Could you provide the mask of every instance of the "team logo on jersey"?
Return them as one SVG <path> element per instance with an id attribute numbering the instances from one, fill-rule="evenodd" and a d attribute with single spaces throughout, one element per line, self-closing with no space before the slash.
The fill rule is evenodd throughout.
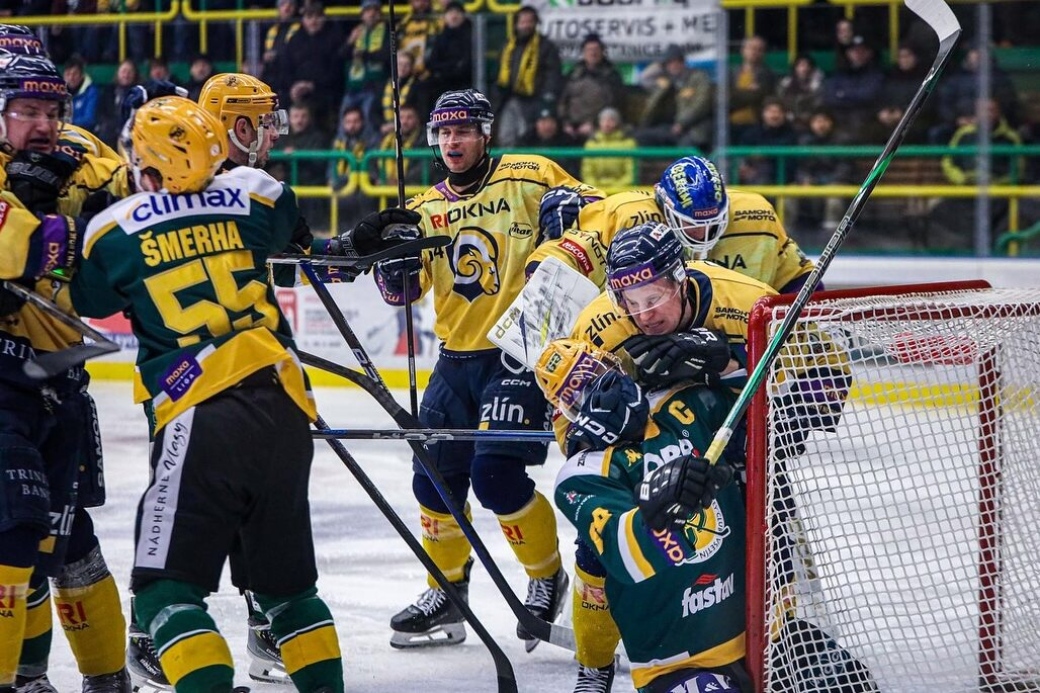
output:
<path id="1" fill-rule="evenodd" d="M 471 302 L 480 296 L 497 294 L 501 286 L 498 265 L 498 246 L 491 234 L 477 227 L 463 227 L 453 242 L 449 262 L 455 278 L 453 290 Z"/>
<path id="2" fill-rule="evenodd" d="M 682 530 L 682 538 L 670 529 L 651 531 L 651 536 L 660 552 L 674 565 L 697 564 L 705 562 L 715 555 L 721 548 L 725 539 L 732 533 L 717 501 L 713 500 L 711 504 L 689 519 Z M 692 554 L 689 547 L 693 548 Z"/>

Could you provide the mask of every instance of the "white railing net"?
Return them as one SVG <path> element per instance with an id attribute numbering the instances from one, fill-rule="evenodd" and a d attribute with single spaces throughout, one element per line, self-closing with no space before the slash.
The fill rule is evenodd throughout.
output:
<path id="1" fill-rule="evenodd" d="M 979 290 L 947 293 L 840 299 L 811 304 L 767 379 L 769 397 L 766 454 L 766 595 L 748 595 L 765 601 L 765 690 L 789 693 L 880 691 L 887 693 L 1040 690 L 1040 290 Z M 793 388 L 812 392 L 811 382 L 842 367 L 833 353 L 843 354 L 852 379 L 840 421 L 833 432 L 811 431 L 801 445 L 784 432 L 808 411 L 805 395 L 787 396 Z M 816 626 L 871 673 L 843 665 L 818 630 L 795 627 L 806 622 Z M 774 308 L 769 330 L 778 328 L 787 307 Z M 837 657 L 837 666 L 825 667 L 820 651 Z M 820 346 L 831 339 L 830 357 Z"/>

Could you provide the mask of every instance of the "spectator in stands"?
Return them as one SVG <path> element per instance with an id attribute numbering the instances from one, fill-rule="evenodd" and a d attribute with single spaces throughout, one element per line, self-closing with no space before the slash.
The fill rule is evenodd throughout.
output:
<path id="1" fill-rule="evenodd" d="M 749 147 L 786 147 L 798 145 L 798 134 L 789 122 L 787 113 L 781 100 L 776 97 L 767 97 L 763 103 L 759 124 L 755 125 L 744 131 L 738 144 Z M 742 159 L 739 168 L 739 178 L 742 184 L 757 185 L 771 185 L 780 183 L 778 176 L 778 161 L 775 157 L 761 156 L 753 156 Z M 793 176 L 794 161 L 789 159 L 787 165 L 786 175 L 789 181 Z"/>
<path id="2" fill-rule="evenodd" d="M 102 90 L 98 107 L 98 125 L 95 132 L 102 140 L 111 146 L 115 146 L 124 123 L 121 116 L 123 101 L 132 88 L 139 83 L 139 74 L 136 64 L 133 60 L 127 59 L 120 63 L 116 71 L 113 83 Z"/>
<path id="3" fill-rule="evenodd" d="M 190 78 L 186 87 L 188 91 L 188 98 L 193 101 L 197 102 L 203 86 L 208 79 L 214 74 L 214 66 L 208 55 L 204 54 L 199 54 L 194 57 L 191 63 L 189 70 Z"/>
<path id="4" fill-rule="evenodd" d="M 630 157 L 586 157 L 582 160 L 581 171 L 581 180 L 587 184 L 605 190 L 626 190 L 635 184 L 635 161 Z M 637 145 L 636 140 L 623 130 L 621 115 L 617 109 L 609 107 L 601 111 L 598 118 L 598 126 L 591 137 L 585 144 L 586 150 L 607 149 L 635 149 Z"/>
<path id="5" fill-rule="evenodd" d="M 1018 146 L 1022 144 L 1021 136 L 1012 128 L 1003 113 L 999 101 L 995 98 L 991 98 L 984 102 L 984 115 L 990 128 L 990 141 L 992 145 L 1009 145 Z M 975 155 L 955 156 L 947 156 L 942 159 L 943 172 L 952 185 L 972 185 L 977 183 L 978 177 Z M 1011 182 L 1013 171 L 1016 175 L 1016 181 L 1020 183 L 1025 161 L 1015 157 L 993 155 L 990 164 L 990 182 L 996 184 L 1006 184 Z M 976 112 L 972 111 L 963 114 L 964 123 L 955 133 L 949 143 L 950 147 L 977 145 L 980 127 Z"/>
<path id="6" fill-rule="evenodd" d="M 559 113 L 565 132 L 582 140 L 589 138 L 595 130 L 596 120 L 606 108 L 620 109 L 623 98 L 623 83 L 619 71 L 606 56 L 605 47 L 598 34 L 588 34 L 582 42 L 582 59 L 575 64 L 565 81 L 559 103 Z"/>
<path id="7" fill-rule="evenodd" d="M 402 107 L 406 105 L 415 108 L 424 123 L 429 110 L 428 97 L 428 82 L 415 71 L 413 55 L 400 51 L 397 55 L 397 64 L 399 91 L 399 101 Z M 381 107 L 382 123 L 380 127 L 380 133 L 384 135 L 393 131 L 394 127 L 393 94 L 393 84 L 392 79 L 387 79 L 381 96 Z"/>
<path id="8" fill-rule="evenodd" d="M 703 152 L 710 149 L 713 127 L 713 88 L 707 71 L 686 67 L 684 51 L 676 44 L 667 47 L 662 61 L 651 64 L 641 75 L 641 85 L 649 92 L 636 136 L 642 146 L 691 146 L 699 148 Z"/>
<path id="9" fill-rule="evenodd" d="M 835 156 L 815 156 L 800 159 L 795 176 L 797 184 L 807 186 L 839 185 L 852 183 L 852 169 L 848 158 Z M 784 218 L 805 221 L 820 227 L 825 232 L 833 232 L 844 214 L 846 201 L 840 198 L 809 198 L 803 199 L 789 198 Z M 808 132 L 800 136 L 799 145 L 806 147 L 831 147 L 846 144 L 836 128 L 833 116 L 827 110 L 819 109 L 810 118 Z"/>
<path id="10" fill-rule="evenodd" d="M 289 41 L 286 50 L 288 80 L 290 84 L 290 97 L 292 102 L 307 100 L 313 110 L 313 115 L 319 126 L 331 128 L 331 119 L 340 103 L 344 85 L 343 61 L 340 56 L 345 42 L 336 24 L 327 22 L 323 4 L 317 0 L 313 0 L 304 5 L 300 31 L 296 32 Z"/>
<path id="11" fill-rule="evenodd" d="M 165 56 L 154 56 L 147 61 L 148 67 L 148 76 L 149 80 L 160 81 L 167 81 L 176 84 L 180 83 L 171 73 L 168 62 Z"/>
<path id="12" fill-rule="evenodd" d="M 426 145 L 425 136 L 418 110 L 412 104 L 401 106 L 400 118 L 401 126 L 401 150 L 414 150 Z M 395 157 L 373 160 L 373 181 L 377 183 L 396 184 L 398 180 L 397 166 Z M 420 184 L 424 182 L 424 169 L 423 160 L 404 157 L 403 162 L 404 178 L 405 184 Z M 391 151 L 395 150 L 395 134 L 391 131 L 386 134 L 380 143 L 379 149 Z"/>
<path id="13" fill-rule="evenodd" d="M 865 41 L 861 35 L 853 37 L 852 44 L 846 49 L 847 68 L 839 71 L 824 81 L 824 104 L 835 116 L 841 129 L 854 141 L 860 140 L 860 130 L 871 120 L 884 86 L 884 75 L 875 62 L 874 51 Z"/>
<path id="14" fill-rule="evenodd" d="M 834 68 L 836 72 L 848 69 L 848 62 L 846 54 L 847 50 L 852 44 L 856 34 L 855 27 L 851 19 L 845 18 L 840 18 L 835 25 L 834 48 Z"/>
<path id="15" fill-rule="evenodd" d="M 792 125 L 799 133 L 808 131 L 810 117 L 818 108 L 822 99 L 823 72 L 818 68 L 814 59 L 809 54 L 803 54 L 796 59 L 790 74 L 781 79 L 778 86 L 778 94 L 791 118 Z"/>
<path id="16" fill-rule="evenodd" d="M 493 102 L 496 115 L 497 141 L 501 147 L 513 147 L 529 129 L 543 106 L 555 107 L 562 84 L 560 57 L 557 46 L 538 31 L 539 16 L 534 7 L 524 5 L 513 16 L 513 33 L 501 54 Z"/>
<path id="17" fill-rule="evenodd" d="M 738 142 L 743 132 L 757 123 L 763 100 L 774 93 L 776 80 L 773 72 L 764 63 L 766 48 L 765 42 L 759 35 L 744 39 L 741 50 L 742 64 L 731 72 L 730 83 L 730 117 L 731 139 Z"/>
<path id="18" fill-rule="evenodd" d="M 410 11 L 400 23 L 397 29 L 398 47 L 399 51 L 406 52 L 412 56 L 417 74 L 426 77 L 426 60 L 433 43 L 433 39 L 441 30 L 442 22 L 432 10 L 430 0 L 410 0 Z"/>
<path id="19" fill-rule="evenodd" d="M 261 79 L 279 94 L 280 100 L 286 104 L 289 100 L 289 90 L 291 86 L 288 75 L 286 53 L 287 44 L 300 27 L 297 0 L 277 0 L 278 21 L 267 29 L 265 37 Z"/>
<path id="20" fill-rule="evenodd" d="M 359 105 L 348 106 L 342 115 L 340 127 L 332 145 L 333 150 L 350 152 L 359 164 L 366 152 L 376 147 L 376 139 L 365 118 L 364 112 Z M 348 195 L 337 196 L 339 223 L 342 228 L 350 228 L 365 214 L 376 209 L 375 201 L 363 193 L 359 189 Z M 349 181 L 349 176 L 353 171 L 349 162 L 343 158 L 330 161 L 328 168 L 328 183 L 338 193 Z"/>
<path id="21" fill-rule="evenodd" d="M 858 143 L 865 144 L 882 145 L 886 143 L 905 111 L 904 106 L 894 102 L 888 93 L 883 93 L 881 101 L 882 105 L 875 111 L 872 120 L 865 125 L 857 138 Z M 904 142 L 908 144 L 922 144 L 927 138 L 927 129 L 915 121 L 906 132 Z"/>
<path id="22" fill-rule="evenodd" d="M 434 37 L 427 61 L 426 66 L 430 74 L 430 93 L 439 95 L 446 91 L 463 89 L 471 87 L 473 83 L 473 56 L 472 21 L 466 16 L 464 6 L 457 0 L 450 0 L 444 10 L 442 31 Z"/>
<path id="23" fill-rule="evenodd" d="M 294 102 L 289 110 L 289 134 L 279 137 L 272 149 L 290 154 L 296 151 L 319 150 L 328 148 L 328 141 L 325 135 L 315 126 L 312 108 L 306 102 Z M 271 162 L 268 167 L 270 174 L 278 179 L 298 185 L 321 185 L 325 182 L 326 164 L 319 160 L 300 160 L 297 165 L 298 175 L 296 181 L 291 181 L 291 168 L 285 160 Z"/>
<path id="24" fill-rule="evenodd" d="M 946 75 L 937 88 L 937 103 L 939 124 L 933 129 L 930 138 L 935 144 L 941 144 L 947 141 L 957 129 L 975 122 L 974 107 L 981 93 L 980 75 L 980 51 L 976 48 L 971 48 L 966 53 L 959 71 Z M 1017 125 L 1018 98 L 1014 85 L 1008 76 L 995 61 L 991 60 L 989 68 L 990 72 L 990 94 L 998 102 L 1001 112 L 1012 126 Z"/>
<path id="25" fill-rule="evenodd" d="M 575 138 L 563 131 L 555 110 L 549 107 L 545 107 L 538 113 L 534 126 L 520 139 L 519 147 L 541 149 L 574 148 L 582 146 Z M 576 178 L 580 178 L 580 171 L 579 160 L 568 158 L 560 158 L 553 156 L 554 160 L 569 173 Z"/>
<path id="26" fill-rule="evenodd" d="M 99 90 L 87 73 L 84 60 L 78 55 L 74 54 L 66 61 L 64 69 L 64 77 L 73 104 L 71 124 L 91 131 L 95 130 L 97 123 L 97 112 L 99 97 Z"/>
<path id="27" fill-rule="evenodd" d="M 382 88 L 388 77 L 390 52 L 389 29 L 387 24 L 382 18 L 380 0 L 363 0 L 361 7 L 361 21 L 352 31 L 347 41 L 345 56 L 349 64 L 347 75 L 347 91 L 341 106 L 342 113 L 356 106 L 361 109 L 365 123 L 373 119 L 373 108 Z"/>

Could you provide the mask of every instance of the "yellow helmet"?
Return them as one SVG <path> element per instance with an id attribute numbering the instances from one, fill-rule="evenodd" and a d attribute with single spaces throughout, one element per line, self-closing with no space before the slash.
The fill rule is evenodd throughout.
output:
<path id="1" fill-rule="evenodd" d="M 584 341 L 573 339 L 560 339 L 550 342 L 540 357 L 535 367 L 536 380 L 548 400 L 560 410 L 568 419 L 573 420 L 580 410 L 584 388 L 596 378 L 612 369 L 620 369 L 620 364 L 613 354 L 596 348 Z"/>
<path id="2" fill-rule="evenodd" d="M 203 108 L 220 120 L 233 145 L 250 156 L 249 166 L 256 165 L 257 153 L 265 128 L 271 128 L 280 135 L 288 134 L 288 119 L 285 109 L 278 109 L 278 97 L 269 85 L 253 76 L 242 73 L 223 73 L 210 77 L 202 88 L 198 101 Z M 239 117 L 245 117 L 257 131 L 257 137 L 253 144 L 246 146 L 240 142 L 234 132 L 235 123 Z"/>
<path id="3" fill-rule="evenodd" d="M 227 156 L 227 140 L 217 119 L 189 99 L 174 96 L 153 99 L 136 111 L 130 129 L 131 150 L 128 157 L 139 189 L 142 172 L 153 170 L 161 179 L 163 189 L 171 193 L 187 193 L 201 191 L 208 185 Z"/>

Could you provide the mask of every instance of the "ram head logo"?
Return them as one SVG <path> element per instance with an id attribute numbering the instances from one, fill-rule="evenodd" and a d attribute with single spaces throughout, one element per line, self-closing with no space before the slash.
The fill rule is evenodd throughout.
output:
<path id="1" fill-rule="evenodd" d="M 451 269 L 455 276 L 454 291 L 471 302 L 481 295 L 493 295 L 499 292 L 500 286 L 497 243 L 489 233 L 477 227 L 463 227 L 455 238 L 450 256 Z"/>

